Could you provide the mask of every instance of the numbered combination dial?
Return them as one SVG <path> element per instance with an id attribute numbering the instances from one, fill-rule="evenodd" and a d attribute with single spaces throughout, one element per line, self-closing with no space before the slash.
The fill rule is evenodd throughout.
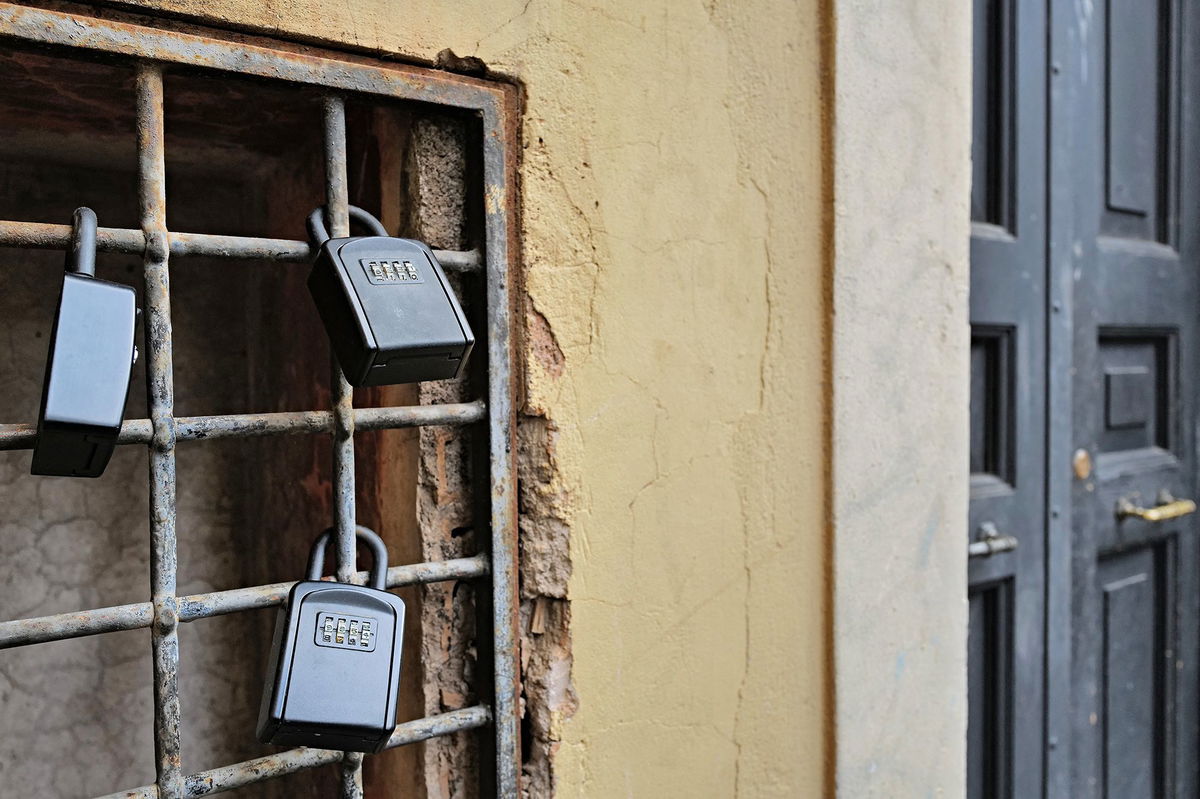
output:
<path id="1" fill-rule="evenodd" d="M 320 646 L 349 649 L 367 652 L 375 650 L 375 635 L 378 625 L 377 620 L 371 618 L 350 616 L 321 611 L 317 618 L 317 626 L 315 642 Z"/>

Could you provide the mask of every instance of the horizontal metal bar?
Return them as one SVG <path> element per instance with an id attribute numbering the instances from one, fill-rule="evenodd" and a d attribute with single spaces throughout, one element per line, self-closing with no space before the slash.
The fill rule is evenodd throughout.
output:
<path id="1" fill-rule="evenodd" d="M 482 270 L 483 258 L 478 250 L 461 251 L 447 250 L 432 250 L 439 263 L 446 271 L 457 272 L 473 272 Z"/>
<path id="2" fill-rule="evenodd" d="M 281 42 L 249 39 L 243 35 L 193 29 L 188 32 L 169 30 L 107 18 L 31 7 L 6 2 L 0 3 L 0 37 L 50 45 L 63 45 L 129 59 L 147 59 L 163 64 L 179 64 L 191 69 L 202 68 L 291 82 L 483 111 L 504 102 L 506 87 L 494 82 L 444 71 L 305 47 L 291 47 Z"/>
<path id="3" fill-rule="evenodd" d="M 271 607 L 280 604 L 296 581 L 292 581 L 268 585 L 180 597 L 179 610 L 181 620 L 188 621 L 246 610 Z M 386 586 L 392 588 L 459 579 L 472 579 L 486 576 L 489 572 L 489 560 L 484 554 L 471 557 L 398 566 L 387 569 Z M 355 577 L 361 582 L 366 580 L 368 572 L 359 572 Z"/>
<path id="4" fill-rule="evenodd" d="M 70 235 L 70 225 L 0 220 L 0 245 L 36 249 L 65 249 Z M 143 231 L 130 229 L 99 228 L 97 232 L 97 249 L 101 251 L 142 255 L 145 248 L 145 237 Z"/>
<path id="5" fill-rule="evenodd" d="M 202 256 L 222 258 L 290 262 L 310 262 L 316 253 L 307 242 L 293 240 L 192 233 L 168 232 L 169 253 L 172 257 Z M 54 249 L 65 250 L 69 243 L 70 225 L 0 220 L 0 245 L 36 249 Z M 145 250 L 145 237 L 141 230 L 114 228 L 99 228 L 97 234 L 98 251 L 142 255 Z M 435 250 L 434 253 L 444 270 L 465 272 L 479 270 L 483 261 L 478 250 L 464 251 Z"/>
<path id="6" fill-rule="evenodd" d="M 185 795 L 190 798 L 207 796 L 290 774 L 306 769 L 339 762 L 345 754 L 338 751 L 308 748 L 297 748 L 260 758 L 184 777 Z M 491 722 L 491 711 L 485 706 L 479 705 L 407 722 L 397 726 L 385 747 L 392 748 L 484 726 Z M 156 799 L 158 792 L 156 786 L 151 785 L 103 796 L 98 799 Z"/>
<path id="7" fill-rule="evenodd" d="M 153 619 L 152 603 L 146 602 L 39 617 L 0 622 L 0 650 L 9 648 L 112 632 L 150 627 Z M 178 597 L 179 620 L 187 622 L 247 610 L 266 608 L 279 605 L 296 582 L 296 581 Z M 451 580 L 480 578 L 489 574 L 489 562 L 486 554 L 472 557 L 391 567 L 387 572 L 387 587 L 392 588 Z M 367 571 L 357 574 L 362 581 L 367 580 Z"/>
<path id="8" fill-rule="evenodd" d="M 176 419 L 176 441 L 192 441 L 257 437 L 275 435 L 329 433 L 333 428 L 333 414 L 329 410 L 276 413 L 180 417 Z M 482 421 L 486 416 L 486 405 L 482 400 L 466 403 L 355 409 L 355 427 L 359 430 L 382 430 L 408 427 L 446 425 L 464 425 Z M 36 425 L 27 424 L 0 425 L 0 451 L 31 449 L 36 442 Z M 149 444 L 153 435 L 151 421 L 146 418 L 124 421 L 117 444 Z"/>

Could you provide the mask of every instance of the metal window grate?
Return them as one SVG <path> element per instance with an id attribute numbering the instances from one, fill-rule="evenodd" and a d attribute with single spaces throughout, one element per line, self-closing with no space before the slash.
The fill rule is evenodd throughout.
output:
<path id="1" fill-rule="evenodd" d="M 127 797 L 199 797 L 328 763 L 342 762 L 342 796 L 361 797 L 361 755 L 304 748 L 186 776 L 180 742 L 178 623 L 280 604 L 293 583 L 266 585 L 188 596 L 176 595 L 176 449 L 178 442 L 292 434 L 332 435 L 338 581 L 365 580 L 355 567 L 354 431 L 432 425 L 486 424 L 489 454 L 490 551 L 474 557 L 389 568 L 388 587 L 470 578 L 491 579 L 493 685 L 484 687 L 492 702 L 401 724 L 388 744 L 392 747 L 493 723 L 496 795 L 514 799 L 519 792 L 516 536 L 510 270 L 516 101 L 512 87 L 425 69 L 308 49 L 270 46 L 216 33 L 168 31 L 124 20 L 0 3 L 0 39 L 84 50 L 129 61 L 134 69 L 141 230 L 101 228 L 98 237 L 99 250 L 143 255 L 149 418 L 126 421 L 118 441 L 123 444 L 145 444 L 150 452 L 151 599 L 147 602 L 0 623 L 0 649 L 149 626 L 152 631 L 156 784 L 112 795 Z M 470 252 L 438 252 L 442 264 L 450 270 L 484 270 L 486 281 L 486 348 L 488 383 L 486 400 L 433 406 L 353 409 L 351 389 L 334 363 L 331 410 L 176 418 L 174 412 L 169 262 L 172 257 L 202 256 L 299 262 L 312 257 L 307 242 L 171 232 L 166 225 L 163 73 L 177 67 L 198 68 L 321 87 L 323 100 L 326 194 L 334 237 L 349 235 L 344 95 L 368 94 L 470 110 L 481 118 L 485 239 Z M 70 234 L 66 225 L 0 221 L 0 247 L 65 248 Z M 27 424 L 0 425 L 0 449 L 32 448 L 36 428 Z"/>

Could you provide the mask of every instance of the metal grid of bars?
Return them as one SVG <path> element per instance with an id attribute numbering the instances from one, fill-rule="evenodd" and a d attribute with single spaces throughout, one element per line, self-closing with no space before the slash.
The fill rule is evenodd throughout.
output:
<path id="1" fill-rule="evenodd" d="M 154 681 L 156 783 L 110 796 L 175 798 L 203 796 L 324 764 L 341 762 L 342 797 L 362 797 L 361 754 L 301 748 L 197 774 L 185 774 L 180 738 L 178 623 L 280 604 L 293 583 L 257 586 L 190 596 L 177 596 L 175 451 L 179 442 L 289 434 L 331 434 L 338 581 L 365 581 L 355 564 L 354 431 L 430 425 L 487 424 L 490 546 L 487 553 L 468 558 L 393 567 L 387 571 L 387 587 L 491 576 L 493 686 L 486 686 L 491 702 L 398 725 L 389 747 L 493 724 L 496 796 L 515 799 L 519 792 L 516 534 L 510 273 L 515 231 L 512 221 L 516 96 L 512 87 L 420 68 L 200 30 L 169 31 L 116 16 L 101 18 L 67 5 L 39 8 L 0 3 L 0 39 L 71 48 L 126 59 L 135 72 L 136 137 L 141 230 L 100 229 L 99 250 L 143 255 L 146 361 L 150 418 L 125 422 L 118 443 L 148 445 L 150 454 L 151 598 L 146 602 L 0 623 L 0 649 L 147 626 L 151 629 Z M 474 251 L 437 253 L 445 268 L 485 271 L 488 397 L 471 402 L 433 406 L 354 409 L 350 386 L 334 362 L 331 410 L 175 418 L 169 276 L 169 258 L 199 255 L 222 258 L 303 262 L 313 256 L 307 242 L 171 232 L 166 223 L 163 73 L 177 67 L 243 74 L 322 88 L 327 206 L 334 238 L 349 234 L 345 97 L 350 92 L 473 110 L 482 121 L 484 239 Z M 66 225 L 0 221 L 0 246 L 65 249 L 70 232 Z M 31 448 L 37 431 L 30 424 L 0 424 L 0 449 Z"/>

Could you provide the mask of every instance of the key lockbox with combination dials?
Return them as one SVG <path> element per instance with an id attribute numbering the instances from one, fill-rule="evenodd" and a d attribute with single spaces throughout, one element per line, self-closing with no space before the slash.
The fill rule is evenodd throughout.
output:
<path id="1" fill-rule="evenodd" d="M 279 612 L 258 723 L 258 737 L 262 742 L 285 746 L 303 746 L 374 753 L 382 750 L 395 728 L 405 608 L 402 599 L 384 590 L 388 556 L 382 540 L 370 529 L 358 526 L 356 536 L 374 551 L 370 587 L 320 580 L 330 530 L 317 539 L 310 554 L 307 580 L 295 584 Z"/>
<path id="2" fill-rule="evenodd" d="M 444 272 L 430 248 L 422 242 L 389 236 L 380 222 L 364 210 L 350 206 L 350 216 L 377 235 L 330 239 L 323 224 L 324 209 L 317 208 L 307 220 L 311 239 L 319 248 L 307 283 L 345 377 L 352 386 L 370 386 L 455 378 L 462 374 L 474 343 L 473 333 Z"/>

